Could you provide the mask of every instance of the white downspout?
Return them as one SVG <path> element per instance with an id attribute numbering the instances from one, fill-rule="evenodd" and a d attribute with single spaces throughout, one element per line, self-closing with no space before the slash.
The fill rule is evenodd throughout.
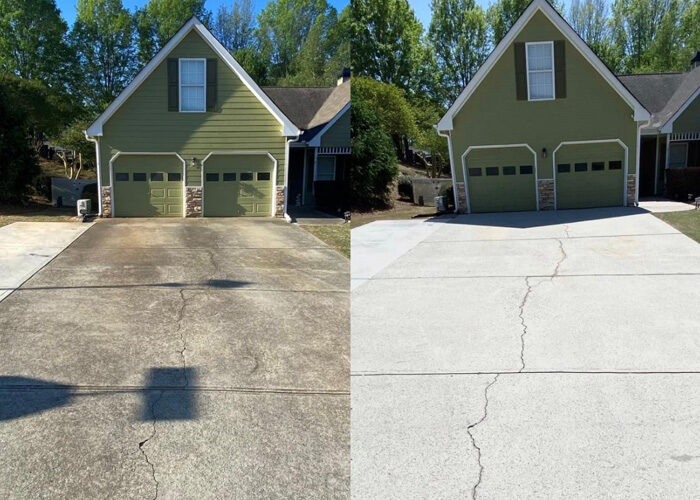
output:
<path id="1" fill-rule="evenodd" d="M 102 217 L 102 193 L 101 170 L 101 157 L 100 150 L 99 137 L 94 138 L 88 135 L 86 130 L 84 133 L 87 141 L 94 143 L 96 148 L 96 160 L 97 180 L 98 188 L 97 192 L 98 198 L 98 216 Z"/>
<path id="2" fill-rule="evenodd" d="M 635 157 L 636 155 L 635 188 L 635 195 L 634 206 L 638 206 L 639 202 L 640 173 L 640 160 L 641 138 L 641 128 L 649 126 L 651 122 L 651 118 L 650 118 L 644 122 L 639 124 L 637 129 L 636 148 Z"/>

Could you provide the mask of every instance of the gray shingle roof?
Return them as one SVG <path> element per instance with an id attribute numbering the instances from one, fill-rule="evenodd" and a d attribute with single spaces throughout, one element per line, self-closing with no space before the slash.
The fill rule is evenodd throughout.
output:
<path id="1" fill-rule="evenodd" d="M 350 102 L 350 80 L 336 87 L 263 87 L 263 90 L 279 108 L 296 126 L 304 131 L 300 140 L 308 141 L 342 110 L 345 105 Z"/>
<path id="2" fill-rule="evenodd" d="M 624 75 L 618 76 L 619 79 L 652 115 L 650 127 L 657 128 L 663 126 L 666 122 L 692 95 L 700 86 L 700 66 L 686 73 L 637 74 L 633 75 Z"/>

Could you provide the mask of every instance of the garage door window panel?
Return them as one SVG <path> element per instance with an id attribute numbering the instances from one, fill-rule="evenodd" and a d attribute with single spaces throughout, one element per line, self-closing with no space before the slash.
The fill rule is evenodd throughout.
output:
<path id="1" fill-rule="evenodd" d="M 604 169 L 604 162 L 593 162 L 591 165 L 591 170 L 594 171 L 603 171 Z"/>
<path id="2" fill-rule="evenodd" d="M 622 168 L 622 162 L 620 161 L 609 161 L 608 166 L 609 170 L 621 170 Z"/>
<path id="3" fill-rule="evenodd" d="M 468 173 L 469 177 L 477 177 L 482 175 L 482 171 L 481 168 L 475 167 L 473 167 L 468 169 Z"/>
<path id="4" fill-rule="evenodd" d="M 588 170 L 588 164 L 586 163 L 575 163 L 574 168 L 575 172 L 587 172 Z"/>
<path id="5" fill-rule="evenodd" d="M 530 165 L 522 165 L 519 167 L 520 171 L 520 175 L 532 175 L 533 173 L 533 167 Z"/>
<path id="6" fill-rule="evenodd" d="M 554 99 L 554 57 L 553 42 L 535 42 L 526 44 L 526 58 L 527 72 L 528 98 L 530 101 Z"/>
<path id="7" fill-rule="evenodd" d="M 504 167 L 503 168 L 503 175 L 515 175 L 516 173 L 516 168 L 513 166 L 506 166 Z"/>
<path id="8" fill-rule="evenodd" d="M 244 172 L 240 174 L 240 180 L 243 181 L 252 181 L 254 177 L 252 172 Z"/>
<path id="9" fill-rule="evenodd" d="M 219 174 L 217 173 L 207 173 L 205 177 L 206 181 L 209 182 L 217 182 L 219 179 Z"/>
<path id="10" fill-rule="evenodd" d="M 257 175 L 257 180 L 260 181 L 269 181 L 271 177 L 269 172 L 258 172 Z"/>
<path id="11" fill-rule="evenodd" d="M 226 182 L 235 182 L 236 180 L 236 174 L 235 172 L 233 173 L 223 173 L 223 181 Z"/>
<path id="12" fill-rule="evenodd" d="M 495 176 L 499 175 L 499 168 L 497 167 L 487 167 L 486 170 L 486 175 L 489 176 Z"/>
<path id="13" fill-rule="evenodd" d="M 133 173 L 133 181 L 138 182 L 145 182 L 147 179 L 146 173 Z"/>
<path id="14" fill-rule="evenodd" d="M 116 173 L 115 176 L 115 180 L 118 182 L 129 181 L 129 174 L 127 173 Z"/>
<path id="15" fill-rule="evenodd" d="M 154 172 L 150 174 L 150 180 L 153 182 L 161 182 L 164 180 L 164 176 L 163 173 L 159 172 Z"/>
<path id="16" fill-rule="evenodd" d="M 557 167 L 557 173 L 566 173 L 570 172 L 570 164 L 558 164 Z"/>
<path id="17" fill-rule="evenodd" d="M 181 174 L 179 173 L 168 173 L 168 181 L 173 182 L 180 182 L 181 180 Z"/>
<path id="18" fill-rule="evenodd" d="M 179 59 L 180 83 L 180 112 L 205 112 L 206 108 L 206 59 Z"/>

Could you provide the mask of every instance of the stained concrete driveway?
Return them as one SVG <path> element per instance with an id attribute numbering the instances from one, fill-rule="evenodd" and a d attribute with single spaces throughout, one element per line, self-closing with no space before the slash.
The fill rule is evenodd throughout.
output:
<path id="1" fill-rule="evenodd" d="M 352 490 L 354 499 L 426 498 L 697 499 L 700 481 L 700 245 L 642 209 L 595 209 L 544 213 L 483 214 L 415 222 L 378 222 L 353 230 L 352 361 Z M 403 243 L 388 259 L 382 234 Z"/>
<path id="2" fill-rule="evenodd" d="M 0 304 L 0 497 L 7 498 L 346 498 L 349 490 L 349 267 L 346 259 L 303 230 L 278 220 L 207 219 L 171 221 L 136 219 L 99 221 L 56 258 Z"/>

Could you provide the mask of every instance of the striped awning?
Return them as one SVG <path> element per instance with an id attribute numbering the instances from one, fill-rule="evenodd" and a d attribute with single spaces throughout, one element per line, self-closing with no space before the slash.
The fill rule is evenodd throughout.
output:
<path id="1" fill-rule="evenodd" d="M 684 133 L 674 133 L 670 134 L 669 141 L 683 141 L 696 140 L 700 140 L 700 132 L 686 132 Z"/>
<path id="2" fill-rule="evenodd" d="M 318 147 L 318 154 L 325 154 L 346 155 L 351 154 L 351 147 Z"/>

